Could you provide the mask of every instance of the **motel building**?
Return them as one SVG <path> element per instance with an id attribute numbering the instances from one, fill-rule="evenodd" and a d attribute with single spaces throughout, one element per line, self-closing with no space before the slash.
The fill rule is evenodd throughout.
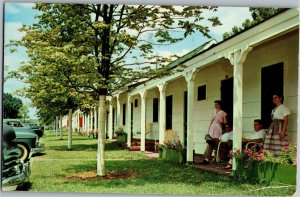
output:
<path id="1" fill-rule="evenodd" d="M 133 88 L 127 88 L 108 98 L 107 103 L 107 131 L 110 139 L 114 138 L 114 132 L 121 126 L 127 134 L 127 147 L 131 146 L 133 140 L 140 140 L 140 151 L 145 151 L 145 140 L 155 140 L 161 145 L 164 141 L 166 130 L 171 129 L 179 138 L 186 151 L 186 159 L 188 163 L 193 162 L 193 153 L 203 154 L 207 145 L 204 137 L 208 130 L 214 108 L 214 100 L 223 100 L 223 110 L 228 113 L 228 118 L 233 124 L 233 150 L 241 149 L 242 134 L 253 130 L 253 119 L 262 119 L 265 129 L 270 125 L 271 112 L 273 108 L 272 95 L 274 91 L 284 93 L 284 103 L 290 110 L 288 129 L 288 137 L 291 142 L 297 143 L 298 91 L 299 15 L 298 9 L 288 9 L 251 28 L 241 32 L 236 35 L 218 43 L 214 40 L 210 40 L 184 56 L 171 63 L 174 67 L 185 64 L 183 71 L 158 79 L 147 81 Z M 74 113 L 76 117 L 73 124 L 83 130 L 89 130 L 97 127 L 92 120 L 98 116 L 94 109 L 88 114 L 83 114 L 77 111 Z M 232 168 L 235 169 L 235 161 Z"/>

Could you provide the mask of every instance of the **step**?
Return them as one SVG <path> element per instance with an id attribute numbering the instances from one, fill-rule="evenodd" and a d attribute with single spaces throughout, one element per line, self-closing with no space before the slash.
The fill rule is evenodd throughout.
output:
<path id="1" fill-rule="evenodd" d="M 132 146 L 128 149 L 131 151 L 140 151 L 140 146 Z M 145 146 L 145 151 L 151 151 L 151 152 L 155 151 L 155 147 L 153 146 Z"/>

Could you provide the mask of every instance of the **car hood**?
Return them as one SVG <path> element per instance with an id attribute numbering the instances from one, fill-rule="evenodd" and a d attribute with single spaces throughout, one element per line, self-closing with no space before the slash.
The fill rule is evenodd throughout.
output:
<path id="1" fill-rule="evenodd" d="M 13 128 L 17 134 L 17 132 L 20 132 L 35 133 L 34 130 L 28 127 L 13 127 Z"/>
<path id="2" fill-rule="evenodd" d="M 34 133 L 23 131 L 17 131 L 19 132 L 15 132 L 16 136 L 16 139 L 21 138 L 37 138 L 37 135 Z"/>

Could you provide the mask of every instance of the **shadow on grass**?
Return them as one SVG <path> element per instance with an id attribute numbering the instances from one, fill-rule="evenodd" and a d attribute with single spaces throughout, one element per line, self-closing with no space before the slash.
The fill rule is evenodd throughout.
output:
<path id="1" fill-rule="evenodd" d="M 51 142 L 49 141 L 68 141 L 68 136 L 64 136 L 63 139 L 60 139 L 60 136 L 50 136 L 52 137 L 48 137 L 47 140 L 47 141 Z M 93 140 L 97 141 L 97 139 L 90 138 L 86 136 L 76 136 L 74 137 L 73 135 L 72 140 L 72 141 L 76 141 L 78 140 L 82 141 L 87 140 Z"/>
<path id="2" fill-rule="evenodd" d="M 35 157 L 42 156 L 46 154 L 45 152 L 40 152 L 42 153 L 35 153 L 31 156 Z"/>
<path id="3" fill-rule="evenodd" d="M 105 187 L 105 186 L 109 187 L 122 188 L 128 185 L 133 185 L 140 186 L 150 184 L 179 184 L 177 183 L 199 186 L 204 183 L 210 182 L 214 183 L 221 182 L 225 183 L 226 186 L 231 185 L 234 181 L 237 185 L 239 183 L 235 181 L 229 177 L 220 176 L 216 176 L 216 174 L 198 169 L 193 168 L 190 166 L 175 164 L 159 160 L 118 160 L 114 161 L 106 161 L 106 166 L 108 173 L 125 173 L 130 171 L 134 172 L 135 176 L 126 180 L 122 179 L 104 179 L 100 177 L 84 180 L 86 185 L 92 186 L 96 186 L 100 184 Z M 96 161 L 89 161 L 84 164 L 78 165 L 69 166 L 69 168 L 64 170 L 68 173 L 79 173 L 77 174 L 88 172 L 95 171 Z M 67 181 L 73 181 L 72 179 Z"/>
<path id="4" fill-rule="evenodd" d="M 80 151 L 93 150 L 97 150 L 97 148 L 98 146 L 96 142 L 95 144 L 72 144 L 72 149 L 69 151 Z M 105 144 L 105 151 L 111 151 L 124 150 L 124 148 L 120 145 L 114 142 Z M 48 149 L 54 150 L 67 151 L 67 145 L 60 145 L 54 146 L 56 145 L 51 145 L 47 147 L 49 148 Z"/>
<path id="5" fill-rule="evenodd" d="M 26 182 L 22 184 L 17 187 L 16 191 L 29 191 L 31 189 L 32 185 L 32 183 L 30 182 Z"/>

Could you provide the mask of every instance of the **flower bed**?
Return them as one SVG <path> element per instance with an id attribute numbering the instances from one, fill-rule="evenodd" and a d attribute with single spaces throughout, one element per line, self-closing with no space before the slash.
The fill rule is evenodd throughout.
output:
<path id="1" fill-rule="evenodd" d="M 253 182 L 265 182 L 263 181 L 271 182 L 269 181 L 277 182 L 294 185 L 296 184 L 296 165 L 295 161 L 296 151 L 295 146 L 291 145 L 283 150 L 279 157 L 274 157 L 272 153 L 263 149 L 258 150 L 260 151 L 255 151 L 256 147 L 249 149 L 245 150 L 242 152 L 238 150 L 232 154 L 236 159 L 237 163 L 237 167 L 233 174 L 235 176 L 239 178 L 246 179 Z"/>

